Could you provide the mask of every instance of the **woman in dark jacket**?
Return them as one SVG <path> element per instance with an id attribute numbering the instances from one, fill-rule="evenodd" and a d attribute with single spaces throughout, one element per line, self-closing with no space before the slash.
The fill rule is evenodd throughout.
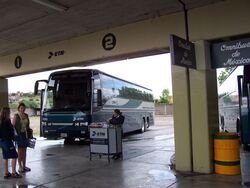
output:
<path id="1" fill-rule="evenodd" d="M 120 127 L 122 130 L 122 126 L 124 122 L 125 118 L 122 114 L 120 110 L 119 109 L 115 109 L 113 113 L 112 117 L 109 121 L 109 125 L 112 127 Z M 120 154 L 119 154 L 114 154 L 112 158 L 116 160 L 122 157 L 121 156 Z"/>
<path id="2" fill-rule="evenodd" d="M 120 111 L 119 109 L 115 109 L 113 113 L 112 117 L 109 121 L 110 126 L 111 125 L 118 126 L 122 126 L 123 123 L 125 118 L 124 117 Z"/>
<path id="3" fill-rule="evenodd" d="M 4 178 L 6 179 L 10 177 L 18 178 L 23 177 L 17 173 L 16 170 L 16 160 L 18 156 L 15 148 L 13 143 L 14 137 L 14 129 L 10 119 L 10 110 L 8 107 L 4 107 L 1 109 L 0 118 L 0 135 L 1 139 L 2 151 L 4 162 Z M 12 159 L 11 164 L 12 168 L 12 172 L 11 174 L 8 170 L 8 159 Z"/>

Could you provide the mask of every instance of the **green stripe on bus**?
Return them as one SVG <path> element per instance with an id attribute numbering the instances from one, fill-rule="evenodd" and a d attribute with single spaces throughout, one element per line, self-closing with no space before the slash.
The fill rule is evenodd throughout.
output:
<path id="1" fill-rule="evenodd" d="M 220 161 L 214 160 L 214 163 L 219 165 L 228 166 L 233 166 L 240 165 L 240 161 L 229 161 L 231 162 L 225 161 Z"/>

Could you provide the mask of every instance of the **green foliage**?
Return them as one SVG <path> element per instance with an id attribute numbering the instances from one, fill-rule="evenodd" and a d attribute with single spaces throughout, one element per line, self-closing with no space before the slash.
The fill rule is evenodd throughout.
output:
<path id="1" fill-rule="evenodd" d="M 38 107 L 39 105 L 40 107 L 40 96 L 37 96 L 35 95 L 31 92 L 27 93 L 18 92 L 14 93 L 10 93 L 9 96 L 15 99 L 10 100 L 9 105 L 10 108 L 12 109 L 16 109 L 18 106 L 20 102 L 25 102 L 23 103 L 27 106 L 25 107 L 28 108 L 34 109 Z"/>
<path id="2" fill-rule="evenodd" d="M 17 103 L 9 103 L 9 107 L 12 109 L 17 109 L 18 105 Z"/>
<path id="3" fill-rule="evenodd" d="M 171 98 L 170 94 L 169 89 L 163 89 L 162 94 L 160 97 L 160 99 L 155 99 L 155 101 L 154 99 L 155 103 L 164 103 L 169 104 L 171 99 Z"/>
<path id="4" fill-rule="evenodd" d="M 218 79 L 219 85 L 221 85 L 228 77 L 236 68 L 237 67 L 227 67 L 222 71 L 221 71 L 217 79 Z"/>
<path id="5" fill-rule="evenodd" d="M 36 103 L 32 100 L 33 101 L 27 100 L 22 100 L 21 103 L 22 101 L 25 105 L 27 109 L 28 108 L 34 109 L 38 107 L 37 103 Z"/>
<path id="6" fill-rule="evenodd" d="M 119 90 L 119 95 L 120 97 L 129 98 L 140 100 L 151 101 L 153 101 L 153 97 L 152 94 L 144 92 L 141 91 L 134 88 L 122 87 L 120 91 Z"/>

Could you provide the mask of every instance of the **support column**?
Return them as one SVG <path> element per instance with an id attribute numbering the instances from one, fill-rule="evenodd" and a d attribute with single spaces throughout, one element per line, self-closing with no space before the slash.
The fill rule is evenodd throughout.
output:
<path id="1" fill-rule="evenodd" d="M 173 100 L 174 104 L 173 109 L 174 119 L 174 123 L 175 145 L 175 154 L 176 170 L 181 171 L 191 171 L 192 169 L 191 156 L 190 134 L 189 113 L 188 99 L 187 84 L 187 79 L 186 68 L 176 66 L 172 65 L 172 78 L 173 96 Z"/>
<path id="2" fill-rule="evenodd" d="M 205 173 L 209 173 L 213 172 L 213 134 L 218 131 L 218 104 L 217 83 L 216 70 L 210 68 L 210 55 L 209 46 L 207 42 L 203 41 L 199 41 L 195 43 L 197 70 L 190 70 L 191 99 L 192 119 L 192 133 L 193 155 L 193 168 L 194 172 Z"/>
<path id="3" fill-rule="evenodd" d="M 190 91 L 191 99 L 190 103 L 191 107 L 191 119 L 192 125 L 189 124 L 189 113 L 187 83 L 187 75 L 186 68 L 174 66 L 172 66 L 173 97 L 174 101 L 174 118 L 175 140 L 176 164 L 176 170 L 181 171 L 192 171 L 202 173 L 209 173 L 213 172 L 213 134 L 218 131 L 218 106 L 217 85 L 216 70 L 212 70 L 210 67 L 210 58 L 209 45 L 204 41 L 200 41 L 195 43 L 197 70 L 190 69 Z"/>
<path id="4" fill-rule="evenodd" d="M 3 78 L 0 78 L 0 108 L 2 108 L 4 106 L 8 106 L 8 80 Z"/>

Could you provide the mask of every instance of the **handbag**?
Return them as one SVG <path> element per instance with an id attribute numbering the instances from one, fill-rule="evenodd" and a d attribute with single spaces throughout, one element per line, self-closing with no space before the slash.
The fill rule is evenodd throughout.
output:
<path id="1" fill-rule="evenodd" d="M 36 144 L 36 139 L 34 138 L 30 139 L 29 139 L 28 143 L 28 147 L 34 149 Z"/>
<path id="2" fill-rule="evenodd" d="M 27 128 L 27 135 L 28 139 L 32 139 L 33 137 L 33 130 L 31 128 Z"/>

